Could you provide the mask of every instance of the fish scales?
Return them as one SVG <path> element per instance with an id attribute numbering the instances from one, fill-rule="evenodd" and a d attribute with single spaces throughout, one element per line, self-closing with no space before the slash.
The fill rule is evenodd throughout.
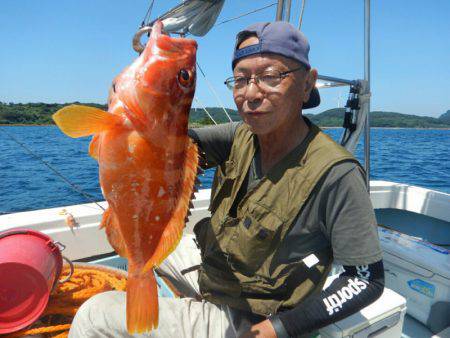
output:
<path id="1" fill-rule="evenodd" d="M 187 135 L 188 119 L 195 88 L 196 41 L 188 39 L 170 37 L 162 33 L 162 22 L 156 22 L 146 47 L 142 54 L 114 80 L 110 91 L 108 113 L 95 108 L 74 105 L 63 108 L 54 115 L 54 120 L 63 132 L 72 137 L 94 135 L 88 153 L 99 161 L 99 181 L 109 206 L 103 216 L 101 227 L 105 229 L 109 242 L 120 255 L 128 258 L 129 265 L 127 291 L 127 328 L 130 333 L 147 332 L 158 326 L 158 304 L 156 284 L 153 271 L 175 248 L 181 237 L 194 188 L 198 163 L 197 147 Z"/>

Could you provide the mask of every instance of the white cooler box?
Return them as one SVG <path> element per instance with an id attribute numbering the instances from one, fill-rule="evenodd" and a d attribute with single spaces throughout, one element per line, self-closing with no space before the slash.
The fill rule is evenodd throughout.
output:
<path id="1" fill-rule="evenodd" d="M 406 301 L 404 297 L 389 289 L 385 288 L 381 297 L 375 302 L 358 312 L 342 320 L 332 324 L 319 330 L 321 338 L 347 338 L 364 338 L 368 337 L 379 338 L 400 338 L 402 334 L 402 330 L 404 318 L 406 311 Z M 326 288 L 336 276 L 330 276 L 325 285 Z"/>
<path id="2" fill-rule="evenodd" d="M 385 286 L 399 293 L 407 299 L 407 313 L 425 325 L 434 333 L 438 332 L 450 326 L 450 251 L 442 247 L 431 244 L 421 239 L 388 229 L 379 227 L 379 235 L 383 253 L 383 259 L 385 271 Z"/>

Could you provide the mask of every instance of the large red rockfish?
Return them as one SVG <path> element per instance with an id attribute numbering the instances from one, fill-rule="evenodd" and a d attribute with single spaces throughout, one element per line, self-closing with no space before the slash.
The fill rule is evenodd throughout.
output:
<path id="1" fill-rule="evenodd" d="M 195 89 L 196 41 L 188 39 L 171 37 L 162 33 L 162 22 L 155 22 L 145 49 L 139 57 L 114 80 L 110 93 L 108 112 L 89 107 L 73 105 L 61 109 L 53 117 L 60 129 L 71 137 L 94 135 L 88 153 L 98 160 L 100 182 L 103 194 L 109 205 L 103 216 L 102 224 L 106 229 L 109 241 L 120 255 L 128 258 L 129 265 L 127 291 L 127 329 L 131 333 L 148 331 L 158 326 L 158 307 L 157 286 L 153 271 L 176 247 L 182 235 L 197 172 L 198 158 L 197 148 L 187 134 L 189 113 Z"/>

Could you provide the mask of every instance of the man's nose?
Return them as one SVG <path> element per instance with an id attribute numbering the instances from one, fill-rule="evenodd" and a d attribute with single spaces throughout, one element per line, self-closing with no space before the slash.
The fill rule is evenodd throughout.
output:
<path id="1" fill-rule="evenodd" d="M 254 78 L 250 78 L 246 89 L 246 93 L 245 96 L 247 100 L 251 102 L 259 100 L 261 100 L 263 96 L 263 94 L 255 79 Z"/>

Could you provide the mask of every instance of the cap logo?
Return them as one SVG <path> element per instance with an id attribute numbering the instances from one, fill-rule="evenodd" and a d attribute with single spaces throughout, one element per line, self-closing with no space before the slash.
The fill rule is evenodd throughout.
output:
<path id="1" fill-rule="evenodd" d="M 250 45 L 240 49 L 237 49 L 234 54 L 234 60 L 236 60 L 244 57 L 250 55 L 258 53 L 262 52 L 261 51 L 261 43 L 256 44 Z"/>

